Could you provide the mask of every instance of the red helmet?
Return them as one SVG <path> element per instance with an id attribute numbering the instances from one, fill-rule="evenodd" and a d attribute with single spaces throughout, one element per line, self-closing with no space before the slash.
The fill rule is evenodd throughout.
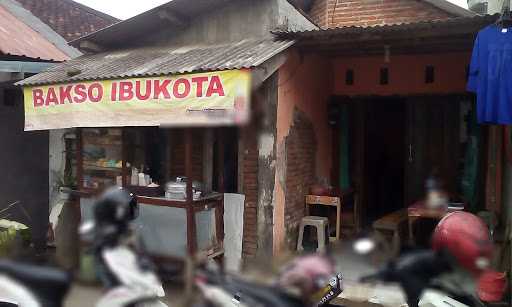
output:
<path id="1" fill-rule="evenodd" d="M 493 250 L 493 244 L 490 238 L 490 234 L 487 226 L 480 218 L 470 213 L 464 212 L 454 212 L 444 217 L 436 227 L 432 240 L 433 247 L 436 251 L 443 249 L 449 251 L 458 261 L 464 268 L 475 274 L 480 274 L 489 265 Z"/>

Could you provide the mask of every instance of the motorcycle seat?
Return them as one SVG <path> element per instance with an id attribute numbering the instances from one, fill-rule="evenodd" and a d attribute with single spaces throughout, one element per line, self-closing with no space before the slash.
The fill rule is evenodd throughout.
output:
<path id="1" fill-rule="evenodd" d="M 54 268 L 25 264 L 7 260 L 0 260 L 0 274 L 2 273 L 15 280 L 16 280 L 35 293 L 42 301 L 48 302 L 49 306 L 51 302 L 61 302 L 69 289 L 71 282 L 71 275 L 64 271 Z"/>
<path id="2" fill-rule="evenodd" d="M 290 295 L 285 292 L 277 287 L 271 287 L 267 285 L 252 283 L 239 279 L 235 279 L 231 284 L 226 287 L 231 289 L 231 291 L 239 291 L 246 295 L 248 295 L 265 306 L 271 306 L 275 307 L 280 306 L 303 306 L 302 301 L 298 298 Z"/>

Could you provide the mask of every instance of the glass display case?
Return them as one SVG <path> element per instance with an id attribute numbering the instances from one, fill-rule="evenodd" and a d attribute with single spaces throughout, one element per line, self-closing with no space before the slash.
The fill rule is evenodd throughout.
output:
<path id="1" fill-rule="evenodd" d="M 123 185 L 124 162 L 123 161 L 123 133 L 121 129 L 111 128 L 89 128 L 81 130 L 81 187 L 84 189 L 100 189 L 109 186 L 116 185 Z"/>
<path id="2" fill-rule="evenodd" d="M 155 129 L 147 128 L 83 128 L 80 133 L 79 177 L 81 189 L 87 191 L 102 190 L 107 187 L 115 185 L 128 188 L 137 194 L 154 196 L 156 192 L 144 191 L 153 183 L 161 180 L 161 173 L 166 171 L 161 169 L 160 156 L 161 142 L 153 141 L 160 139 L 155 135 Z"/>

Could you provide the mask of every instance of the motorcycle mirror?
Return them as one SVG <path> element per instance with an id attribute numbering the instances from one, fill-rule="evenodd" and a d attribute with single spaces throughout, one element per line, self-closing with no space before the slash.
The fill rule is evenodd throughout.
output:
<path id="1" fill-rule="evenodd" d="M 353 245 L 353 249 L 357 252 L 356 253 L 363 255 L 366 255 L 370 253 L 375 250 L 376 246 L 376 242 L 373 240 L 369 238 L 363 238 L 356 240 Z"/>

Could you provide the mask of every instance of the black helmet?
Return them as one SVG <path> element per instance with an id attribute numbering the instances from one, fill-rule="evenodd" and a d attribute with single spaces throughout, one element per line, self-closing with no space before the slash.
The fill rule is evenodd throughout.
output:
<path id="1" fill-rule="evenodd" d="M 114 187 L 106 190 L 97 201 L 94 210 L 94 216 L 95 222 L 98 226 L 101 225 L 111 224 L 122 225 L 127 224 L 135 219 L 137 215 L 138 209 L 137 201 L 134 195 L 119 187 Z"/>

